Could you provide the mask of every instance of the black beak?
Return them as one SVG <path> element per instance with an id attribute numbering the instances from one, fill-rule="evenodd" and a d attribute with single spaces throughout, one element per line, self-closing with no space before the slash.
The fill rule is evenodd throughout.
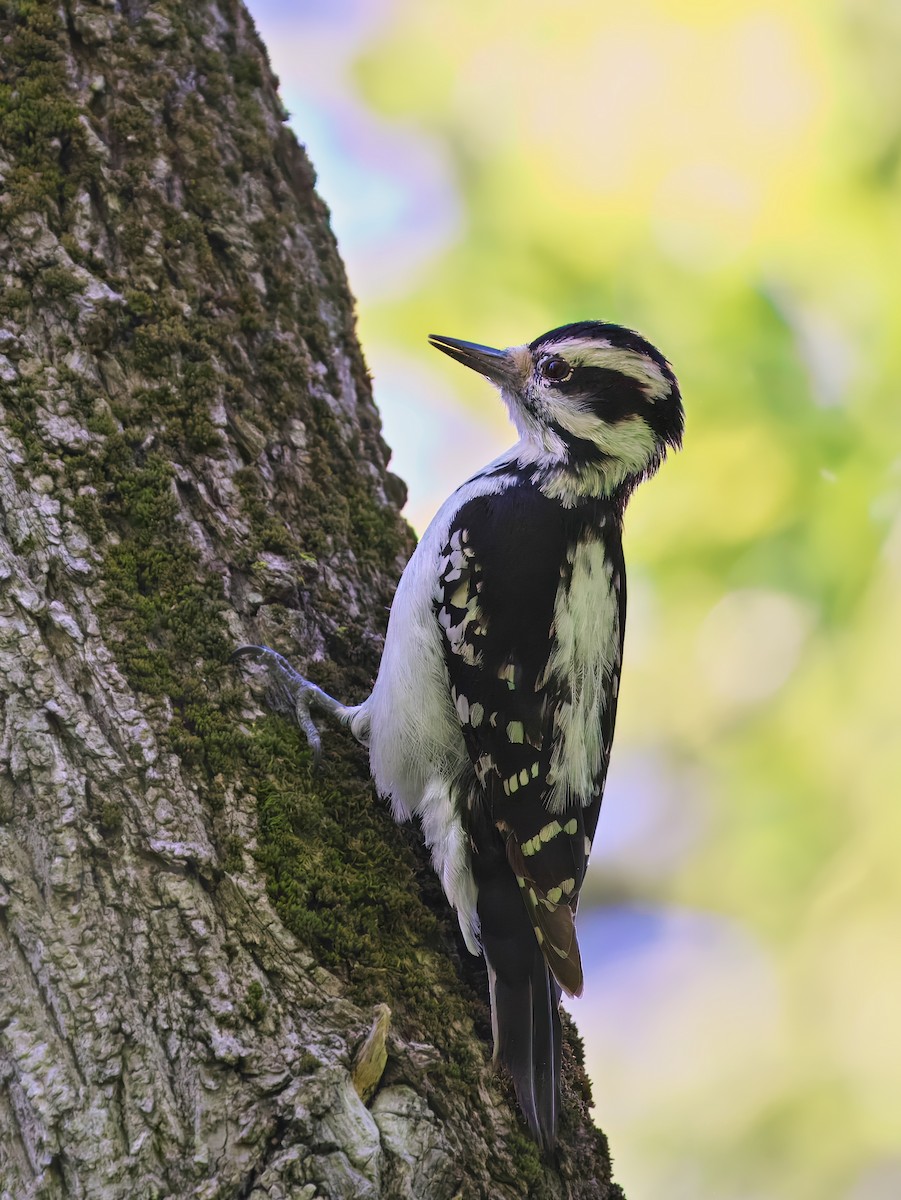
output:
<path id="1" fill-rule="evenodd" d="M 509 352 L 453 338 L 436 335 L 429 335 L 429 341 L 431 345 L 447 354 L 458 362 L 475 370 L 497 385 L 502 386 L 514 382 L 515 370 Z"/>

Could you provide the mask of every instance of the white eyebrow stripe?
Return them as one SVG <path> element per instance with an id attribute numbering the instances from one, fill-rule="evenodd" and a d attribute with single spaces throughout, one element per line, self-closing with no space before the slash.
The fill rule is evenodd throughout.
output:
<path id="1" fill-rule="evenodd" d="M 577 366 L 592 366 L 614 370 L 635 379 L 641 384 L 648 399 L 654 402 L 670 394 L 672 385 L 658 365 L 649 357 L 639 352 L 612 346 L 609 342 L 596 339 L 572 339 L 558 344 L 554 348 L 555 353 Z"/>
<path id="2" fill-rule="evenodd" d="M 584 353 L 596 350 L 613 349 L 611 343 L 607 339 L 593 338 L 571 338 L 559 343 L 555 343 L 552 348 L 554 353 L 565 357 L 570 356 L 575 357 L 580 356 Z"/>

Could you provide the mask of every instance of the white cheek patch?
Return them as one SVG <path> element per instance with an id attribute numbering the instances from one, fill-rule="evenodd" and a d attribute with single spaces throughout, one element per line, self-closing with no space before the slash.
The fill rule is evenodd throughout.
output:
<path id="1" fill-rule="evenodd" d="M 592 443 L 604 454 L 631 472 L 644 470 L 658 455 L 658 444 L 654 432 L 641 415 L 634 414 L 615 423 L 608 424 L 595 413 L 578 407 L 574 401 L 555 397 L 546 399 L 544 409 L 548 419 L 553 421 L 567 433 Z"/>
<path id="2" fill-rule="evenodd" d="M 596 442 L 601 422 L 597 414 L 577 406 L 575 401 L 554 396 L 549 396 L 544 399 L 543 409 L 547 420 L 555 422 L 561 429 L 580 439 Z"/>
<path id="3" fill-rule="evenodd" d="M 610 425 L 603 425 L 600 429 L 596 429 L 593 440 L 600 449 L 631 470 L 638 471 L 645 469 L 658 455 L 658 444 L 653 431 L 647 423 L 637 414 Z"/>

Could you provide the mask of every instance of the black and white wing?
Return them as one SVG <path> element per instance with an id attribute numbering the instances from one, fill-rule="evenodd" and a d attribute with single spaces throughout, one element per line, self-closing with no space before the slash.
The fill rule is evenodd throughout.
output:
<path id="1" fill-rule="evenodd" d="M 597 821 L 613 732 L 624 623 L 624 575 L 618 523 L 613 511 L 600 505 L 567 510 L 531 487 L 524 486 L 465 502 L 453 519 L 442 555 L 436 613 L 444 634 L 451 695 L 478 783 L 469 799 L 468 820 L 482 940 L 491 979 L 496 1053 L 510 1067 L 520 1102 L 540 1141 L 553 1144 L 559 1076 L 559 993 L 580 994 L 583 980 L 574 916 Z"/>

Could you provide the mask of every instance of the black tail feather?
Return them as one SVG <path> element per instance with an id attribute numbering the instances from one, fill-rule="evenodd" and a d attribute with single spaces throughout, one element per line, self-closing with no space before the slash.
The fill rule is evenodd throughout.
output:
<path id="1" fill-rule="evenodd" d="M 537 1142 L 545 1150 L 552 1151 L 556 1144 L 560 1094 L 561 1029 L 558 1006 L 560 989 L 552 981 L 540 951 L 535 966 L 543 976 L 525 984 L 525 988 L 518 984 L 511 987 L 495 977 L 492 1000 L 498 1034 L 496 1056 L 510 1072 L 518 1102 Z"/>
<path id="2" fill-rule="evenodd" d="M 509 1070 L 520 1107 L 539 1146 L 551 1152 L 556 1144 L 560 1092 L 561 1028 L 559 1013 L 560 988 L 550 974 L 512 872 L 506 870 L 480 882 L 479 907 L 482 942 L 489 970 L 495 1055 Z"/>

